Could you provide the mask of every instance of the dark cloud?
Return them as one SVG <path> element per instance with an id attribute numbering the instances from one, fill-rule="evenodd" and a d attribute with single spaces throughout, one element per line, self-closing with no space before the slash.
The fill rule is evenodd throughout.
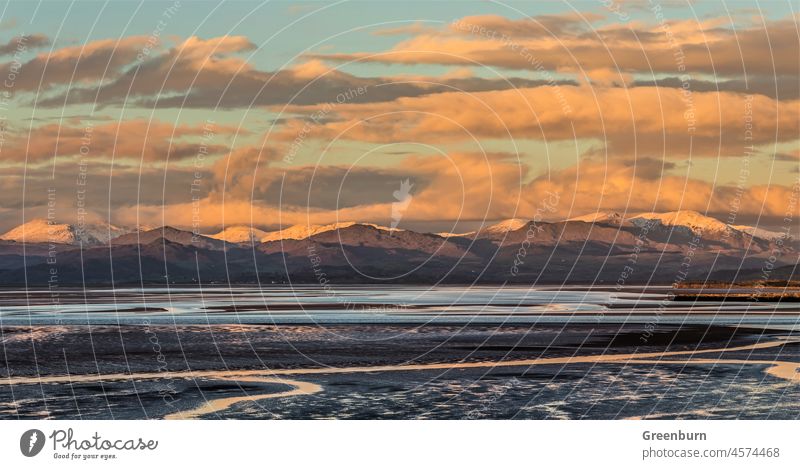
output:
<path id="1" fill-rule="evenodd" d="M 411 177 L 408 172 L 395 168 L 385 169 L 357 166 L 349 167 L 330 165 L 309 166 L 290 168 L 275 167 L 270 164 L 277 158 L 277 153 L 269 150 L 260 151 L 252 146 L 234 152 L 231 156 L 217 162 L 213 170 L 216 177 L 214 191 L 216 198 L 220 200 L 223 192 L 226 200 L 237 199 L 278 206 L 302 207 L 329 210 L 393 202 L 393 193 L 401 181 Z M 415 173 L 413 180 L 416 190 L 422 190 L 428 186 L 427 178 Z"/>
<path id="2" fill-rule="evenodd" d="M 13 55 L 19 51 L 24 53 L 27 50 L 43 47 L 49 45 L 50 41 L 48 37 L 42 34 L 31 34 L 33 35 L 17 36 L 13 38 L 5 44 L 0 44 L 0 56 Z"/>
<path id="3" fill-rule="evenodd" d="M 633 160 L 620 160 L 621 165 L 624 167 L 628 167 L 634 170 L 634 176 L 640 179 L 651 180 L 659 179 L 665 176 L 666 172 L 675 168 L 676 164 L 674 162 L 653 158 L 645 157 L 641 157 Z"/>
<path id="4" fill-rule="evenodd" d="M 504 36 L 511 40 L 515 39 L 558 36 L 566 34 L 575 34 L 592 29 L 592 23 L 601 20 L 605 17 L 595 13 L 564 13 L 566 14 L 541 15 L 515 20 L 497 15 L 468 16 L 454 22 L 450 25 L 450 29 L 458 34 L 473 35 L 478 35 L 500 39 Z"/>
<path id="5" fill-rule="evenodd" d="M 364 78 L 328 68 L 318 63 L 302 64 L 296 68 L 272 72 L 254 70 L 246 63 L 229 55 L 233 53 L 249 50 L 254 46 L 243 40 L 239 41 L 239 48 L 228 48 L 226 52 L 215 53 L 207 41 L 195 40 L 191 46 L 182 45 L 151 58 L 135 68 L 131 68 L 109 83 L 96 87 L 74 87 L 64 93 L 38 100 L 37 105 L 45 107 L 60 107 L 66 104 L 92 103 L 102 106 L 113 104 L 131 104 L 148 108 L 243 108 L 289 104 L 304 105 L 343 102 L 383 102 L 405 97 L 414 97 L 443 92 L 458 91 L 473 92 L 544 86 L 553 83 L 543 80 L 521 78 L 491 79 L 472 77 L 460 78 L 396 77 Z M 575 85 L 575 81 L 563 80 L 557 84 Z M 353 94 L 351 90 L 366 89 L 364 93 Z M 185 53 L 186 48 L 199 50 Z"/>
<path id="6" fill-rule="evenodd" d="M 787 153 L 777 153 L 773 156 L 776 161 L 781 161 L 800 162 L 800 153 L 793 154 Z"/>
<path id="7" fill-rule="evenodd" d="M 83 124 L 70 120 L 63 124 L 51 123 L 28 129 L 17 129 L 7 132 L 3 148 L 3 162 L 34 162 L 80 154 L 88 158 L 126 158 L 154 162 L 192 158 L 202 151 L 206 155 L 218 155 L 228 151 L 228 146 L 223 143 L 223 135 L 248 132 L 223 126 L 176 125 L 156 120 L 131 120 L 114 122 L 102 121 L 99 125 L 89 121 Z"/>
<path id="8" fill-rule="evenodd" d="M 284 204 L 295 206 L 332 210 L 369 205 L 396 202 L 392 192 L 397 190 L 401 182 L 410 177 L 408 173 L 395 169 L 386 170 L 374 168 L 325 166 L 316 168 L 310 167 L 291 170 L 278 174 L 282 177 L 261 194 L 269 201 L 277 201 L 281 195 Z M 424 190 L 428 185 L 428 181 L 415 177 L 411 181 L 414 185 L 414 190 L 418 192 Z"/>
<path id="9" fill-rule="evenodd" d="M 706 80 L 689 80 L 685 81 L 690 90 L 698 92 L 709 92 L 716 91 L 746 94 L 758 94 L 779 100 L 795 100 L 800 99 L 800 81 L 796 75 L 777 75 L 775 76 L 752 76 L 747 79 L 723 80 L 714 81 Z M 684 81 L 677 77 L 670 77 L 651 81 L 634 81 L 632 86 L 657 86 L 675 88 L 680 88 L 684 87 Z"/>
<path id="10" fill-rule="evenodd" d="M 80 166 L 73 158 L 64 158 L 54 167 L 50 165 L 35 167 L 29 166 L 23 178 L 23 168 L 3 168 L 0 172 L 0 209 L 21 210 L 24 195 L 24 208 L 29 218 L 44 216 L 47 210 L 48 197 L 51 193 L 56 205 L 56 216 L 58 220 L 73 221 L 79 217 L 79 201 L 83 201 L 87 216 L 98 215 L 107 218 L 111 209 L 111 215 L 120 208 L 135 206 L 139 204 L 168 206 L 172 204 L 191 203 L 193 196 L 205 197 L 212 187 L 213 177 L 207 169 L 172 165 L 165 169 L 147 167 L 111 165 L 106 162 L 92 161 Z M 52 178 L 53 170 L 58 175 Z"/>
<path id="11" fill-rule="evenodd" d="M 146 43 L 147 38 L 135 36 L 117 40 L 101 40 L 88 43 L 81 46 L 72 46 L 59 49 L 49 53 L 42 53 L 23 63 L 7 62 L 0 65 L 0 76 L 14 75 L 14 91 L 46 91 L 62 85 L 76 85 L 81 83 L 98 81 L 104 78 L 110 79 L 118 75 L 134 61 Z"/>

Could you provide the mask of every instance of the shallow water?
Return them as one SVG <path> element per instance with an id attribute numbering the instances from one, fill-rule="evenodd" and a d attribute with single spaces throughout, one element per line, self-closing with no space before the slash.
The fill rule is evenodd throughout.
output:
<path id="1" fill-rule="evenodd" d="M 431 323 L 560 323 L 573 321 L 614 324 L 624 321 L 681 324 L 687 322 L 709 324 L 762 324 L 794 326 L 800 323 L 800 303 L 755 304 L 731 301 L 721 302 L 707 301 L 685 302 L 669 300 L 666 288 L 630 289 L 619 292 L 590 287 L 532 288 L 515 286 L 491 287 L 332 286 L 324 289 L 317 286 L 282 286 L 261 288 L 176 288 L 60 290 L 54 293 L 47 290 L 17 291 L 0 289 L 0 323 L 8 325 L 85 324 L 89 325 L 150 323 L 157 324 L 240 324 Z"/>
<path id="2" fill-rule="evenodd" d="M 800 417 L 800 375 L 770 373 L 775 364 L 800 365 L 799 303 L 763 304 L 669 301 L 665 289 L 610 291 L 598 288 L 442 287 L 388 287 L 338 286 L 327 289 L 308 287 L 60 290 L 55 299 L 50 291 L 0 291 L 0 338 L 3 354 L 0 370 L 0 418 L 337 418 L 534 419 L 707 418 L 792 419 Z"/>

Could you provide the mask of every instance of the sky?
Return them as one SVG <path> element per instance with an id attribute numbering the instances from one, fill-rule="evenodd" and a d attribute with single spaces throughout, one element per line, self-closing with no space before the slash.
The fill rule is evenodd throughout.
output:
<path id="1" fill-rule="evenodd" d="M 14 1 L 0 4 L 0 231 L 36 218 L 79 224 L 101 222 L 130 227 L 171 225 L 210 233 L 234 224 L 276 229 L 292 225 L 360 221 L 425 231 L 462 231 L 507 218 L 559 220 L 607 209 L 629 214 L 693 209 L 730 223 L 777 228 L 800 217 L 800 8 L 790 0 L 734 2 L 672 0 L 512 2 L 147 1 Z"/>

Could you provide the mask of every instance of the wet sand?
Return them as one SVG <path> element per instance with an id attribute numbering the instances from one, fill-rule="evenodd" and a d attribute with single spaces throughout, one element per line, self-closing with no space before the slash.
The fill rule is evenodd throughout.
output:
<path id="1" fill-rule="evenodd" d="M 322 375 L 428 371 L 441 370 L 488 369 L 530 367 L 549 365 L 604 364 L 637 365 L 739 365 L 768 366 L 764 373 L 791 382 L 800 383 L 800 362 L 755 359 L 693 358 L 698 355 L 725 354 L 781 348 L 800 343 L 800 337 L 782 337 L 775 340 L 761 341 L 743 345 L 690 350 L 589 355 L 494 361 L 436 363 L 371 366 L 329 367 L 290 369 L 222 371 L 217 370 L 144 373 L 114 373 L 50 376 L 20 377 L 4 377 L 0 383 L 9 386 L 88 383 L 132 380 L 136 381 L 166 379 L 210 379 L 240 383 L 277 384 L 289 386 L 290 390 L 271 393 L 233 396 L 209 400 L 194 409 L 174 412 L 163 417 L 169 419 L 190 419 L 222 411 L 242 402 L 298 396 L 325 392 L 323 387 L 313 382 L 279 378 L 285 376 L 292 377 Z M 680 356 L 690 357 L 683 360 L 671 360 L 667 358 Z"/>
<path id="2" fill-rule="evenodd" d="M 307 395 L 320 392 L 324 389 L 316 384 L 301 381 L 249 376 L 242 376 L 234 375 L 231 379 L 237 382 L 255 382 L 261 384 L 275 383 L 291 387 L 292 389 L 287 391 L 275 393 L 237 396 L 212 400 L 197 408 L 186 411 L 180 411 L 163 416 L 167 420 L 192 419 L 225 410 L 236 404 L 246 401 L 256 401 L 264 399 L 282 398 L 300 395 Z M 224 379 L 228 379 L 227 375 Z"/>

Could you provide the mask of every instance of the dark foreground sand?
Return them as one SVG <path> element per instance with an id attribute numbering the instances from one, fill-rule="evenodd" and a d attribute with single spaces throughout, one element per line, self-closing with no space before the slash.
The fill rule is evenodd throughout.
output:
<path id="1" fill-rule="evenodd" d="M 0 377 L 0 416 L 7 418 L 166 418 L 640 418 L 650 416 L 701 418 L 797 418 L 800 414 L 800 387 L 796 381 L 775 371 L 775 363 L 785 363 L 782 373 L 790 373 L 800 351 L 794 337 L 782 330 L 695 325 L 660 327 L 648 335 L 643 324 L 613 325 L 581 324 L 539 326 L 521 325 L 359 325 L 323 326 L 71 326 L 3 327 L 3 360 Z M 613 363 L 599 358 L 617 356 Z"/>

